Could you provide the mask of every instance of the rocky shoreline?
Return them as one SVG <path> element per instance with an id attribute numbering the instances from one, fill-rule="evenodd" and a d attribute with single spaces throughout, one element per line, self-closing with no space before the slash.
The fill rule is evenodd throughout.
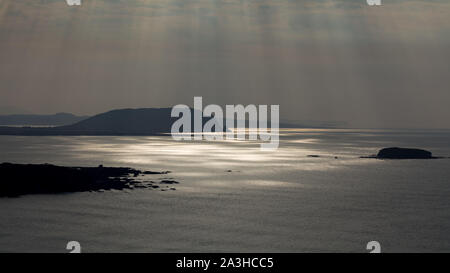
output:
<path id="1" fill-rule="evenodd" d="M 174 184 L 178 184 L 178 182 L 164 178 L 159 183 L 145 179 L 147 175 L 163 175 L 171 172 L 166 171 L 162 172 L 146 171 L 142 171 L 131 168 L 121 167 L 104 167 L 101 165 L 97 167 L 65 167 L 46 164 L 22 164 L 2 163 L 0 166 L 0 175 L 2 178 L 0 184 L 0 197 L 15 197 L 27 194 L 46 194 L 65 193 L 94 191 L 119 190 L 141 188 L 168 190 L 175 190 L 175 188 L 163 185 Z M 156 184 L 164 184 L 161 186 Z"/>

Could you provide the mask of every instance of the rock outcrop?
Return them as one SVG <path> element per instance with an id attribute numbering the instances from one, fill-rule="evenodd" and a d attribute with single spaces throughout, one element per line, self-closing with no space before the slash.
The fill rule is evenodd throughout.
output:
<path id="1" fill-rule="evenodd" d="M 430 159 L 434 158 L 431 152 L 424 150 L 420 149 L 416 149 L 404 148 L 392 147 L 394 148 L 385 148 L 379 151 L 379 152 L 376 157 L 376 158 L 383 159 Z"/>
<path id="2" fill-rule="evenodd" d="M 138 176 L 148 174 L 166 174 L 169 172 L 143 172 L 132 168 L 116 167 L 104 167 L 101 165 L 97 167 L 64 167 L 47 164 L 18 164 L 4 163 L 0 165 L 0 174 L 1 178 L 0 185 L 0 197 L 14 197 L 26 194 L 40 194 L 63 193 L 93 191 L 118 190 L 140 188 L 153 188 L 155 182 L 142 179 Z M 174 180 L 172 184 L 176 184 Z"/>

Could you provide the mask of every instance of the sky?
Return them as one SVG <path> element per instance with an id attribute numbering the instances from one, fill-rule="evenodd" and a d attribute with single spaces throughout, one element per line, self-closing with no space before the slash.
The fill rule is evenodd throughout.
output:
<path id="1" fill-rule="evenodd" d="M 0 114 L 24 113 L 47 114 L 62 112 L 90 115 L 121 108 L 171 107 L 177 104 L 193 105 L 193 96 L 202 96 L 204 104 L 233 104 L 280 105 L 280 118 L 286 120 L 307 123 L 334 123 L 349 127 L 394 128 L 450 128 L 450 0 L 382 0 L 382 6 L 370 7 L 365 0 L 82 0 L 82 6 L 68 6 L 64 0 L 0 0 Z"/>

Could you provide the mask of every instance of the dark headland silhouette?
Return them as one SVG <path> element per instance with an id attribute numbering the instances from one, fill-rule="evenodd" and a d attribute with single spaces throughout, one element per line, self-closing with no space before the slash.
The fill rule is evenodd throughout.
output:
<path id="1" fill-rule="evenodd" d="M 64 167 L 47 164 L 22 164 L 2 163 L 0 166 L 0 173 L 2 176 L 2 183 L 0 183 L 0 197 L 15 197 L 27 194 L 47 194 L 76 192 L 110 190 L 114 189 L 118 190 L 140 188 L 167 190 L 176 190 L 167 184 L 178 184 L 178 182 L 172 180 L 164 179 L 159 182 L 151 181 L 145 179 L 146 175 L 158 174 L 160 175 L 170 173 L 166 171 L 162 172 L 142 171 L 130 168 L 122 167 L 105 167 L 101 166 L 95 167 Z"/>
<path id="2" fill-rule="evenodd" d="M 88 118 L 87 116 L 78 116 L 68 113 L 59 113 L 51 115 L 40 115 L 26 114 L 4 115 L 0 115 L 0 125 L 6 126 L 11 125 L 18 125 L 41 126 L 59 126 L 73 124 Z"/>
<path id="3" fill-rule="evenodd" d="M 111 136 L 120 135 L 157 135 L 170 133 L 172 125 L 179 117 L 171 117 L 172 108 L 143 108 L 139 109 L 122 109 L 114 110 L 99 114 L 74 123 L 75 124 L 52 127 L 32 127 L 28 126 L 20 127 L 0 126 L 0 135 L 27 135 L 31 136 L 60 135 L 113 135 Z M 279 123 L 280 128 L 298 128 L 300 126 L 286 123 Z M 202 122 L 204 124 L 212 118 L 204 116 Z M 195 110 L 191 108 L 191 113 L 192 125 L 194 120 L 193 114 Z M 226 131 L 226 119 L 223 121 L 224 131 Z M 248 127 L 248 120 L 246 124 Z"/>
<path id="4" fill-rule="evenodd" d="M 154 135 L 164 133 L 169 133 L 172 125 L 178 118 L 171 118 L 171 112 L 172 108 L 146 108 L 142 109 L 126 109 L 114 110 L 100 114 L 94 116 L 70 125 L 44 128 L 26 127 L 14 127 L 0 126 L 0 135 L 88 135 Z"/>

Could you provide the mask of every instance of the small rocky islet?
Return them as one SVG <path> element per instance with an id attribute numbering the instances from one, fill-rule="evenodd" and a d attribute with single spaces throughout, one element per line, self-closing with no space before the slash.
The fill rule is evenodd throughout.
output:
<path id="1" fill-rule="evenodd" d="M 15 197 L 28 194 L 48 194 L 114 190 L 137 189 L 141 188 L 167 190 L 175 190 L 175 188 L 167 185 L 178 184 L 177 181 L 160 178 L 161 181 L 157 182 L 145 179 L 147 175 L 164 175 L 170 173 L 169 171 L 158 172 L 150 171 L 142 171 L 131 168 L 123 167 L 105 167 L 101 165 L 97 167 L 66 167 L 47 164 L 24 164 L 2 163 L 0 166 L 0 175 L 2 178 L 0 184 L 0 197 Z"/>
<path id="2" fill-rule="evenodd" d="M 384 148 L 380 150 L 379 151 L 376 155 L 368 156 L 363 156 L 362 158 L 388 159 L 400 160 L 401 159 L 436 159 L 441 157 L 437 157 L 433 156 L 432 152 L 426 150 L 413 148 L 406 148 L 392 147 L 390 148 Z"/>

